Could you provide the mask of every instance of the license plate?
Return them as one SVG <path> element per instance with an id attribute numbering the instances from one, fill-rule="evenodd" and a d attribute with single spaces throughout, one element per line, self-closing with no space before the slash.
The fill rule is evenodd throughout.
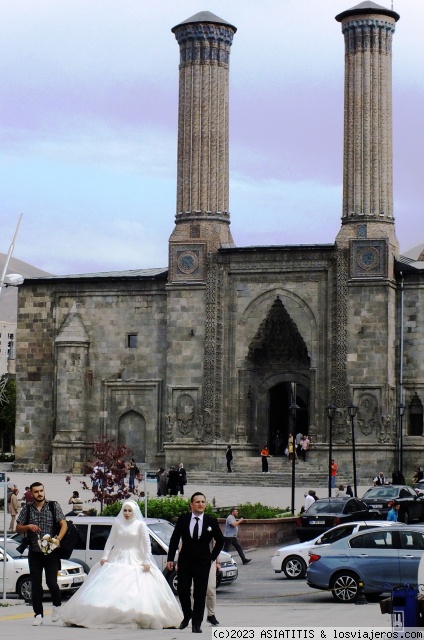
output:
<path id="1" fill-rule="evenodd" d="M 383 505 L 381 504 L 374 504 L 369 506 L 372 506 L 370 507 L 374 509 L 378 509 L 383 508 Z"/>
<path id="2" fill-rule="evenodd" d="M 73 580 L 73 584 L 79 584 L 83 582 L 83 578 L 81 577 L 74 577 Z"/>
<path id="3" fill-rule="evenodd" d="M 314 521 L 309 521 L 309 524 L 312 525 L 325 525 L 325 521 L 323 520 L 312 520 Z"/>
<path id="4" fill-rule="evenodd" d="M 234 571 L 229 571 L 225 573 L 226 577 L 231 577 L 235 575 L 236 575 L 236 571 L 232 570 Z"/>

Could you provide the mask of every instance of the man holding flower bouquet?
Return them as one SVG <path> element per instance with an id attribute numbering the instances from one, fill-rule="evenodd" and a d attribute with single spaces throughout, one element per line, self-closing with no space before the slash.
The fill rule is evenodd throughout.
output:
<path id="1" fill-rule="evenodd" d="M 54 501 L 49 503 L 45 498 L 45 489 L 41 482 L 35 482 L 30 485 L 30 489 L 33 500 L 31 504 L 21 510 L 17 520 L 16 530 L 18 534 L 27 534 L 29 545 L 28 559 L 32 589 L 32 602 L 34 613 L 33 627 L 43 624 L 43 598 L 42 575 L 44 569 L 46 580 L 52 599 L 53 606 L 52 621 L 56 622 L 60 619 L 61 593 L 57 581 L 57 574 L 61 567 L 61 561 L 57 550 L 67 530 L 66 520 L 59 504 Z M 60 530 L 56 533 L 58 526 Z"/>

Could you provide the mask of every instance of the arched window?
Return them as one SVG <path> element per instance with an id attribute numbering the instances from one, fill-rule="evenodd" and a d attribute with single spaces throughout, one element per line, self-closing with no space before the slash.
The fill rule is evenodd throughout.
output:
<path id="1" fill-rule="evenodd" d="M 423 405 L 421 401 L 416 392 L 409 403 L 409 435 L 416 436 L 423 436 Z"/>

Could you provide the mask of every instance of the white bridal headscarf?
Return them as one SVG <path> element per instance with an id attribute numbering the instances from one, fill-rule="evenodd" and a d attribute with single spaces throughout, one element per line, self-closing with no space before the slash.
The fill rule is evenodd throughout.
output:
<path id="1" fill-rule="evenodd" d="M 137 503 L 133 500 L 127 500 L 123 502 L 121 510 L 117 516 L 116 519 L 118 525 L 121 526 L 128 527 L 135 523 L 134 522 L 139 520 L 143 522 L 143 517 L 140 509 Z M 125 507 L 131 507 L 133 514 L 130 519 L 126 520 L 123 513 Z"/>

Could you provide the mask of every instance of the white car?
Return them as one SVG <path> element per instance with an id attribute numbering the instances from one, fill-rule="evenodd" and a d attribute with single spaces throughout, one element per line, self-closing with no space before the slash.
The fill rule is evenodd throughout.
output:
<path id="1" fill-rule="evenodd" d="M 277 550 L 271 560 L 271 565 L 275 573 L 284 573 L 288 579 L 305 578 L 309 558 L 309 551 L 315 546 L 328 545 L 353 533 L 360 532 L 362 529 L 397 525 L 397 523 L 386 521 L 377 520 L 375 521 L 361 521 L 345 523 L 332 528 L 313 539 L 300 543 L 285 546 Z"/>
<path id="2" fill-rule="evenodd" d="M 28 551 L 26 549 L 23 555 L 17 551 L 18 542 L 12 539 L 8 539 L 6 553 L 6 593 L 16 593 L 22 599 L 31 600 L 31 585 L 27 555 Z M 79 588 L 85 580 L 87 575 L 80 564 L 67 560 L 61 560 L 61 569 L 58 573 L 58 583 L 59 587 L 62 592 L 72 592 Z M 4 550 L 4 539 L 0 539 L 0 563 L 1 579 L 3 574 Z M 45 576 L 43 571 L 43 590 L 47 592 L 48 588 L 45 580 Z"/>

